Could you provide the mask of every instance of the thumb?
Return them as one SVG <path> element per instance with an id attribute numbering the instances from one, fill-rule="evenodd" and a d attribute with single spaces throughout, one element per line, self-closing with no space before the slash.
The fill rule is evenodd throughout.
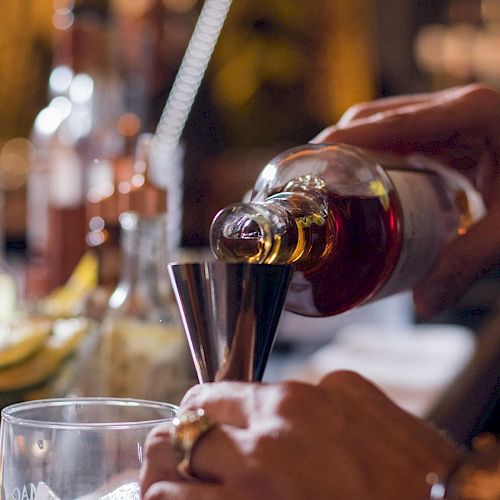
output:
<path id="1" fill-rule="evenodd" d="M 500 262 L 500 230 L 498 226 L 500 219 L 499 206 L 492 210 L 464 235 L 457 238 L 448 244 L 429 273 L 414 287 L 414 300 L 417 313 L 424 318 L 428 318 L 457 303 L 474 282 Z"/>

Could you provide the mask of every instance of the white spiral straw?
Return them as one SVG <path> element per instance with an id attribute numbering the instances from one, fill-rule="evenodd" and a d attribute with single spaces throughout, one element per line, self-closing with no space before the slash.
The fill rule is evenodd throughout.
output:
<path id="1" fill-rule="evenodd" d="M 181 232 L 180 228 L 182 212 L 182 160 L 178 158 L 179 152 L 179 141 L 196 95 L 199 88 L 230 7 L 232 0 L 206 0 L 201 11 L 177 74 L 152 140 L 150 155 L 152 163 L 158 165 L 167 170 L 166 180 L 168 193 L 167 220 L 167 227 L 169 247 L 174 248 L 178 246 Z"/>

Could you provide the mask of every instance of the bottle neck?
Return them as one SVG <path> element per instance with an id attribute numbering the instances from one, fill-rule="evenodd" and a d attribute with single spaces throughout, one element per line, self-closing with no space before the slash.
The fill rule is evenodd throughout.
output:
<path id="1" fill-rule="evenodd" d="M 261 202 L 243 203 L 230 206 L 218 213 L 212 224 L 210 236 L 212 250 L 218 259 L 227 262 L 241 262 L 265 264 L 297 264 L 306 265 L 317 261 L 326 251 L 330 239 L 317 235 L 324 232 L 329 225 L 324 193 L 282 192 L 272 196 Z"/>

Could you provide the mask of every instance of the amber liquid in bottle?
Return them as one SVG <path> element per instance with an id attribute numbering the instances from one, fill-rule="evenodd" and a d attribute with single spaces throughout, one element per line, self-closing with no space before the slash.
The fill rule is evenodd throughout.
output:
<path id="1" fill-rule="evenodd" d="M 270 163 L 263 171 L 257 182 L 252 201 L 227 207 L 216 215 L 211 228 L 211 246 L 216 257 L 227 262 L 238 262 L 293 265 L 294 271 L 284 308 L 305 316 L 327 316 L 341 313 L 361 304 L 411 288 L 428 270 L 446 242 L 466 231 L 469 225 L 481 215 L 482 202 L 465 180 L 443 171 L 429 160 L 429 169 L 417 163 L 394 160 L 383 167 L 365 152 L 343 145 L 309 145 L 285 152 Z"/>
<path id="2" fill-rule="evenodd" d="M 340 196 L 329 193 L 329 210 L 333 217 L 334 229 L 326 237 L 329 247 L 329 258 L 319 260 L 308 270 L 306 265 L 303 274 L 304 278 L 311 284 L 315 307 L 321 315 L 332 315 L 351 309 L 373 295 L 386 281 L 397 260 L 401 244 L 399 223 L 399 208 L 393 195 L 390 207 L 384 207 L 379 198 Z M 291 289 L 297 303 L 302 303 L 300 284 L 294 283 Z M 295 270 L 301 271 L 300 263 Z"/>
<path id="3" fill-rule="evenodd" d="M 304 227 L 297 225 L 291 226 L 286 237 L 278 237 L 274 244 L 280 247 L 281 259 L 294 262 L 294 255 L 303 257 L 306 252 L 308 258 L 295 264 L 295 275 L 301 272 L 301 279 L 292 281 L 289 289 L 288 304 L 292 299 L 294 309 L 298 312 L 302 307 L 307 308 L 309 294 L 311 289 L 315 307 L 321 316 L 333 315 L 350 309 L 372 295 L 386 280 L 399 255 L 400 243 L 400 234 L 398 220 L 399 209 L 396 198 L 392 195 L 390 206 L 386 208 L 379 198 L 373 197 L 340 196 L 334 193 L 328 193 L 329 215 L 324 223 L 317 224 L 313 222 Z M 249 261 L 248 255 L 254 256 L 260 253 L 259 246 L 263 245 L 256 228 L 255 238 L 251 238 L 251 230 L 246 227 L 247 233 L 244 238 L 222 236 L 220 243 L 226 255 L 232 255 L 231 261 Z M 303 248 L 306 241 L 309 248 Z M 318 213 L 318 221 L 322 220 Z M 309 233 L 302 236 L 301 232 Z"/>
<path id="4" fill-rule="evenodd" d="M 155 217 L 165 212 L 167 208 L 167 192 L 165 186 L 160 186 L 152 180 L 152 175 L 149 157 L 149 153 L 153 135 L 148 133 L 141 133 L 138 138 L 136 149 L 134 165 L 134 171 L 130 183 L 130 191 L 128 197 L 129 203 L 128 210 L 132 211 L 143 217 Z"/>

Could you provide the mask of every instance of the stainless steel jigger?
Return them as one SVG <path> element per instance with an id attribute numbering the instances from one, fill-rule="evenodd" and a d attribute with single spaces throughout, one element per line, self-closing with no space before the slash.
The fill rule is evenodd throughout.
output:
<path id="1" fill-rule="evenodd" d="M 292 267 L 283 265 L 229 264 L 215 261 L 180 264 L 174 263 L 168 265 L 169 273 L 190 347 L 191 352 L 200 383 L 224 380 L 255 381 L 262 380 L 267 361 L 274 343 L 276 331 L 292 272 Z"/>

